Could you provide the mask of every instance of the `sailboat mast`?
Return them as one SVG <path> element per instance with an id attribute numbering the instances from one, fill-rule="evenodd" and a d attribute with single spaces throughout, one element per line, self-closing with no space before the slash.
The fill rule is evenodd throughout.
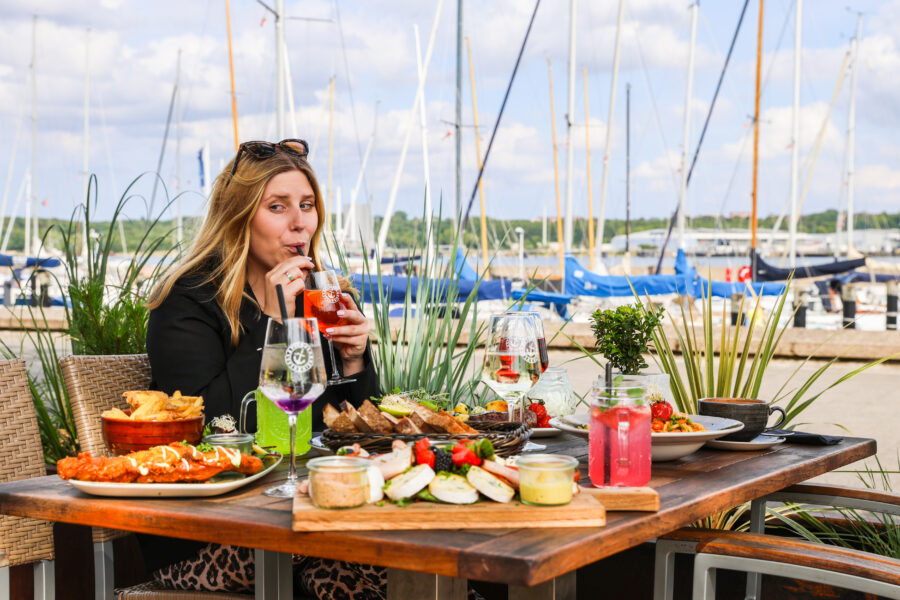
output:
<path id="1" fill-rule="evenodd" d="M 576 22 L 577 0 L 570 0 L 569 52 L 568 57 L 568 86 L 566 120 L 567 127 L 566 132 L 567 159 L 566 188 L 565 247 L 567 251 L 571 251 L 573 246 L 573 185 L 574 163 L 574 141 L 572 136 L 574 123 L 576 66 L 575 67 Z"/>
<path id="2" fill-rule="evenodd" d="M 455 199 L 452 217 L 452 221 L 455 226 L 459 218 L 461 207 L 461 187 L 462 183 L 461 178 L 462 164 L 461 166 L 462 148 L 461 138 L 462 102 L 462 54 L 463 32 L 463 0 L 457 0 L 456 78 L 455 119 Z"/>
<path id="3" fill-rule="evenodd" d="M 366 169 L 370 154 L 375 141 L 377 129 L 378 103 L 377 101 L 374 108 L 373 125 L 373 129 L 365 151 L 359 173 L 354 187 L 351 193 L 350 204 L 344 239 L 349 240 L 355 239 L 354 236 L 358 233 L 357 214 L 357 210 L 356 206 L 358 195 Z M 362 237 L 360 237 L 360 246 L 362 246 Z"/>
<path id="4" fill-rule="evenodd" d="M 239 145 L 238 122 L 238 118 L 236 101 L 235 86 L 231 29 L 230 18 L 230 0 L 225 0 L 227 33 L 230 82 L 231 104 L 232 110 L 234 137 L 235 151 L 237 152 Z"/>
<path id="5" fill-rule="evenodd" d="M 594 254 L 598 261 L 602 256 L 602 249 L 605 225 L 605 214 L 610 155 L 612 143 L 612 136 L 615 106 L 616 89 L 620 54 L 622 27 L 624 18 L 625 0 L 619 0 L 617 23 L 617 29 L 612 70 L 612 79 L 608 117 L 606 125 L 606 140 L 603 161 L 603 172 L 601 182 L 601 194 L 597 220 L 596 233 L 597 240 Z"/>
<path id="6" fill-rule="evenodd" d="M 37 96 L 36 73 L 36 36 L 37 18 L 36 14 L 33 18 L 32 53 L 31 69 L 32 89 L 32 161 L 31 176 L 29 180 L 30 193 L 26 202 L 24 253 L 27 257 L 31 252 L 31 244 L 32 236 L 37 237 L 38 224 L 35 216 L 32 232 L 32 216 L 36 211 L 37 201 L 36 181 L 37 145 Z"/>
<path id="7" fill-rule="evenodd" d="M 754 282 L 757 278 L 757 217 L 758 167 L 759 133 L 759 115 L 760 93 L 762 49 L 763 20 L 764 10 L 764 0 L 759 0 L 759 16 L 757 45 L 755 91 L 754 126 L 753 156 L 752 187 L 751 233 L 750 259 L 751 263 L 751 277 Z"/>
<path id="8" fill-rule="evenodd" d="M 681 166 L 681 175 L 679 191 L 678 222 L 678 246 L 680 250 L 685 250 L 686 201 L 688 168 L 688 157 L 690 141 L 690 124 L 693 78 L 699 2 L 694 2 L 691 6 L 691 29 L 688 59 L 688 69 L 684 111 L 683 134 L 683 144 Z"/>
<path id="9" fill-rule="evenodd" d="M 284 139 L 285 128 L 284 75 L 284 54 L 282 50 L 284 43 L 284 0 L 276 0 L 275 5 L 276 5 L 274 17 L 275 21 L 275 53 L 276 63 L 275 67 L 276 73 L 276 135 L 278 139 Z M 329 195 L 331 185 L 329 180 Z"/>
<path id="10" fill-rule="evenodd" d="M 91 31 L 89 27 L 86 31 L 85 60 L 84 87 L 83 144 L 83 167 L 82 171 L 83 181 L 83 190 L 82 197 L 86 208 L 88 203 L 89 181 L 90 172 L 89 167 L 89 156 L 90 140 L 89 136 L 90 128 L 90 57 Z M 85 209 L 82 224 L 82 238 L 81 251 L 82 257 L 86 257 L 88 250 L 87 238 L 88 234 L 87 227 L 87 211 Z"/>
<path id="11" fill-rule="evenodd" d="M 330 218 L 333 210 L 332 204 L 333 192 L 333 155 L 334 137 L 333 133 L 334 127 L 334 108 L 335 86 L 335 76 L 331 76 L 329 83 L 329 130 L 328 163 L 327 186 L 325 209 L 325 226 L 328 231 L 332 229 Z"/>
<path id="12" fill-rule="evenodd" d="M 555 110 L 552 79 L 552 67 L 550 59 L 547 59 L 550 97 L 550 109 L 553 159 L 554 171 L 555 192 L 557 215 L 557 236 L 560 276 L 564 278 L 565 274 L 565 258 L 564 237 L 560 199 L 558 154 L 555 119 Z M 560 291 L 564 291 L 565 287 L 563 284 Z"/>
<path id="13" fill-rule="evenodd" d="M 177 57 L 176 80 L 176 87 L 178 90 L 176 109 L 176 149 L 175 153 L 176 171 L 176 236 L 177 244 L 181 246 L 183 239 L 183 228 L 182 186 L 181 165 L 182 159 L 181 152 L 182 130 L 182 97 L 180 85 L 182 48 L 179 48 Z"/>
<path id="14" fill-rule="evenodd" d="M 847 187 L 847 253 L 848 257 L 854 249 L 854 240 L 855 218 L 854 209 L 855 131 L 856 81 L 859 64 L 858 60 L 859 42 L 862 26 L 862 13 L 858 14 L 856 35 L 852 43 L 852 61 L 850 85 L 850 97 L 848 113 L 847 148 L 847 171 L 846 175 Z"/>
<path id="15" fill-rule="evenodd" d="M 472 95 L 474 132 L 476 152 L 476 166 L 480 171 L 482 166 L 480 143 L 479 126 L 476 89 L 470 39 L 466 35 L 465 40 L 467 52 L 470 78 L 470 86 Z M 482 254 L 482 263 L 485 275 L 488 273 L 488 248 L 486 218 L 486 211 L 482 178 L 478 181 L 480 200 L 481 218 L 480 227 Z"/>
<path id="16" fill-rule="evenodd" d="M 585 112 L 586 165 L 586 175 L 588 214 L 588 248 L 590 259 L 590 268 L 593 269 L 594 257 L 593 253 L 595 241 L 594 236 L 593 210 L 592 197 L 592 179 L 591 166 L 590 143 L 590 128 L 587 69 L 583 67 L 584 102 Z"/>
<path id="17" fill-rule="evenodd" d="M 424 212 L 425 246 L 427 257 L 425 264 L 429 264 L 434 253 L 433 242 L 433 213 L 428 144 L 428 133 L 426 113 L 426 101 L 423 88 L 423 93 L 419 105 L 420 125 L 423 159 L 423 172 L 425 187 L 425 208 Z M 417 74 L 420 79 L 425 77 L 422 67 L 421 47 L 418 26 L 413 24 L 416 52 Z"/>
<path id="18" fill-rule="evenodd" d="M 796 242 L 798 218 L 797 209 L 797 198 L 799 179 L 799 121 L 800 85 L 802 38 L 802 8 L 803 0 L 796 0 L 794 55 L 792 125 L 791 183 L 790 196 L 791 213 L 789 225 L 789 264 L 791 269 L 796 269 Z"/>
<path id="19" fill-rule="evenodd" d="M 425 77 L 419 79 L 413 105 L 409 114 L 405 136 L 386 209 L 379 231 L 377 242 L 377 252 L 379 256 L 383 255 L 386 246 L 388 233 L 407 153 L 410 139 L 418 112 L 418 106 L 424 91 Z M 438 0 L 429 40 L 423 61 L 423 73 L 427 75 L 429 64 L 432 56 L 443 4 L 443 0 Z M 456 245 L 461 241 L 463 233 L 461 225 L 458 232 L 459 238 Z"/>
<path id="20" fill-rule="evenodd" d="M 626 85 L 626 176 L 625 180 L 626 188 L 626 228 L 625 249 L 626 255 L 630 250 L 630 95 L 631 87 L 629 82 Z"/>

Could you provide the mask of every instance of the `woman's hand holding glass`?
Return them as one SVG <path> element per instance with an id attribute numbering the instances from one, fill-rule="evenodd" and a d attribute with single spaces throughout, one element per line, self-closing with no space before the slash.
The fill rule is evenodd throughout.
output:
<path id="1" fill-rule="evenodd" d="M 351 296 L 345 292 L 341 294 L 343 308 L 336 313 L 342 318 L 344 324 L 340 326 L 329 327 L 326 332 L 331 338 L 341 356 L 344 375 L 352 375 L 362 370 L 363 366 L 363 357 L 369 337 L 369 323 L 363 314 L 355 308 L 355 304 Z"/>
<path id="2" fill-rule="evenodd" d="M 315 268 L 313 260 L 307 256 L 299 255 L 281 262 L 265 274 L 265 292 L 261 306 L 263 313 L 272 318 L 280 320 L 281 317 L 276 288 L 277 285 L 281 285 L 286 301 L 286 306 L 289 317 L 294 317 L 295 307 L 293 299 L 306 289 L 306 280 L 308 272 Z"/>

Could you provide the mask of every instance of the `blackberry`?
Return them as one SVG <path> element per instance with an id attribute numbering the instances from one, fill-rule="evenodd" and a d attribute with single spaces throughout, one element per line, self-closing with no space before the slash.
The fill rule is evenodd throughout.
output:
<path id="1" fill-rule="evenodd" d="M 434 448 L 435 456 L 435 472 L 446 471 L 451 471 L 453 464 L 451 454 L 440 449 Z"/>

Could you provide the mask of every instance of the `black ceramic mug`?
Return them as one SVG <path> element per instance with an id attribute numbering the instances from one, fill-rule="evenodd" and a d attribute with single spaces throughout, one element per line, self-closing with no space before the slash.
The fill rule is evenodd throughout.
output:
<path id="1" fill-rule="evenodd" d="M 786 418 L 785 412 L 779 406 L 769 405 L 765 400 L 734 398 L 703 398 L 698 400 L 698 410 L 700 415 L 727 418 L 743 422 L 745 427 L 740 431 L 721 438 L 722 440 L 735 441 L 751 441 L 764 431 L 777 428 L 782 425 Z M 775 425 L 767 427 L 768 418 L 774 412 L 781 412 L 781 417 Z"/>

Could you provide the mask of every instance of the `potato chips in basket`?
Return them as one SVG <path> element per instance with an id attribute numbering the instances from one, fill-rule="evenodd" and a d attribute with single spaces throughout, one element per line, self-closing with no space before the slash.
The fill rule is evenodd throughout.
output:
<path id="1" fill-rule="evenodd" d="M 127 391 L 123 395 L 131 408 L 131 415 L 117 408 L 104 411 L 101 416 L 108 418 L 139 421 L 158 421 L 183 420 L 203 416 L 203 396 L 182 396 L 180 391 L 175 391 L 172 397 L 161 391 Z"/>

